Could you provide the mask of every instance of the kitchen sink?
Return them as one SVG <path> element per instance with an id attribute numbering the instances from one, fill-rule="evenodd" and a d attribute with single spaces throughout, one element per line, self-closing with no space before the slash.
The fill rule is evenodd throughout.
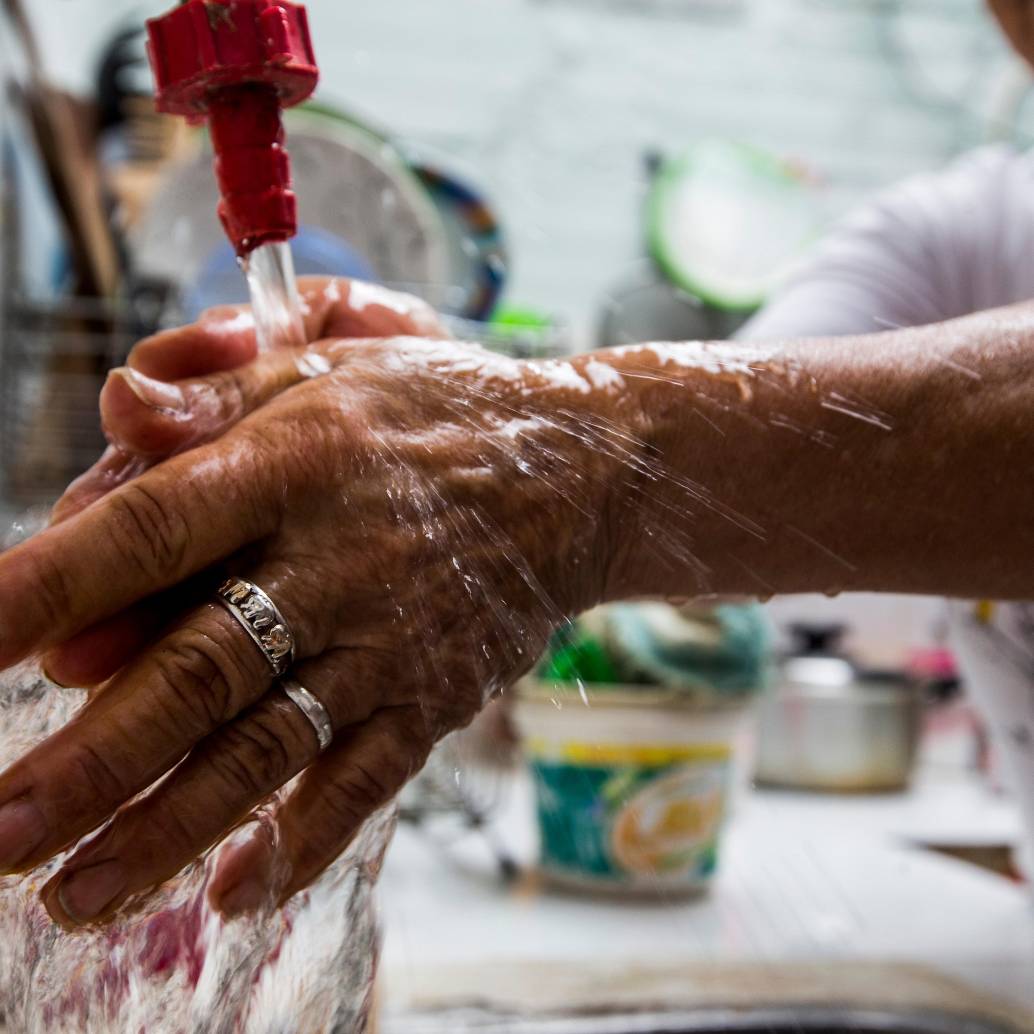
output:
<path id="1" fill-rule="evenodd" d="M 439 1024 L 430 1016 L 409 1025 L 410 1034 L 524 1034 L 1031 1034 L 1031 1029 L 974 1016 L 932 1011 L 907 1011 L 809 1006 L 804 1007 L 761 1009 L 705 1009 L 677 1015 L 670 1014 L 600 1015 L 528 1020 L 509 1017 L 489 1016 L 476 1010 L 466 1011 L 465 1015 L 450 1011 L 449 1019 Z"/>

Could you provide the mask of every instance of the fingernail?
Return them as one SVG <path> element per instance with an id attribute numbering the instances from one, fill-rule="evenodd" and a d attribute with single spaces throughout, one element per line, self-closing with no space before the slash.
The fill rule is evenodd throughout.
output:
<path id="1" fill-rule="evenodd" d="M 271 899 L 270 888 L 258 880 L 246 878 L 227 890 L 220 896 L 217 906 L 221 914 L 227 918 L 233 918 L 243 914 L 258 911 Z"/>
<path id="2" fill-rule="evenodd" d="M 186 401 L 182 391 L 178 386 L 154 379 L 128 367 L 122 367 L 111 371 L 109 377 L 121 379 L 132 392 L 149 408 L 180 413 L 186 409 Z"/>
<path id="3" fill-rule="evenodd" d="M 48 670 L 46 666 L 41 665 L 41 670 L 44 678 L 58 688 L 65 689 L 71 688 L 70 686 L 54 677 Z"/>
<path id="4" fill-rule="evenodd" d="M 123 864 L 116 860 L 108 860 L 68 874 L 61 883 L 58 892 L 59 901 L 66 915 L 73 920 L 82 922 L 95 918 L 124 890 L 126 883 L 126 873 Z"/>
<path id="5" fill-rule="evenodd" d="M 14 801 L 0 808 L 0 871 L 7 871 L 15 867 L 43 842 L 47 834 L 47 828 L 43 815 L 36 806 L 26 801 Z"/>

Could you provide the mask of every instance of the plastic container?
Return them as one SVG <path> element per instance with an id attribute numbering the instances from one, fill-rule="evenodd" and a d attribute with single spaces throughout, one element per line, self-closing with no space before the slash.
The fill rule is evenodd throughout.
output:
<path id="1" fill-rule="evenodd" d="M 593 687 L 589 707 L 566 685 L 527 679 L 520 685 L 516 715 L 534 784 L 542 873 L 552 882 L 580 890 L 641 894 L 695 894 L 707 889 L 717 868 L 721 836 L 733 782 L 735 743 L 749 711 L 748 706 L 706 707 L 691 704 L 676 693 L 641 687 Z"/>

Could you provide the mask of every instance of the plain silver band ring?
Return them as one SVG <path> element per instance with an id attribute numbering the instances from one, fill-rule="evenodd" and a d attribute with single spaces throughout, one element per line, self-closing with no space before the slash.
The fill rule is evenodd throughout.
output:
<path id="1" fill-rule="evenodd" d="M 329 715 L 323 704 L 309 691 L 294 680 L 285 679 L 280 682 L 282 688 L 286 694 L 311 723 L 316 733 L 319 742 L 320 752 L 326 750 L 333 740 L 333 726 Z"/>
<path id="2" fill-rule="evenodd" d="M 285 619 L 268 595 L 255 584 L 239 578 L 229 578 L 218 590 L 217 597 L 220 603 L 234 616 L 260 649 L 277 677 L 282 676 L 293 664 L 295 652 L 295 639 Z"/>

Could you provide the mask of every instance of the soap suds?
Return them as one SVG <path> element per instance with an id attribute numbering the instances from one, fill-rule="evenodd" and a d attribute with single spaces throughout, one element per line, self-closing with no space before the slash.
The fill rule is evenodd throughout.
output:
<path id="1" fill-rule="evenodd" d="M 591 358 L 585 366 L 585 375 L 596 389 L 610 393 L 624 391 L 626 387 L 626 381 L 615 368 Z"/>
<path id="2" fill-rule="evenodd" d="M 534 364 L 536 369 L 553 388 L 576 391 L 582 394 L 589 394 L 592 389 L 591 385 L 575 368 L 570 362 L 558 360 L 549 360 Z"/>
<path id="3" fill-rule="evenodd" d="M 612 350 L 613 354 L 623 358 L 650 353 L 662 366 L 673 365 L 688 369 L 696 369 L 715 374 L 728 373 L 751 376 L 762 366 L 770 362 L 777 354 L 776 349 L 726 342 L 693 342 L 654 343 L 630 346 L 621 346 Z"/>
<path id="4" fill-rule="evenodd" d="M 388 290 L 376 284 L 356 280 L 350 282 L 349 299 L 349 307 L 359 313 L 368 307 L 376 306 L 388 309 L 402 316 L 409 316 L 418 305 L 417 300 L 410 296 Z"/>
<path id="5" fill-rule="evenodd" d="M 255 320 L 250 310 L 242 310 L 231 318 L 204 322 L 204 329 L 206 333 L 229 336 L 246 332 L 255 329 Z"/>

